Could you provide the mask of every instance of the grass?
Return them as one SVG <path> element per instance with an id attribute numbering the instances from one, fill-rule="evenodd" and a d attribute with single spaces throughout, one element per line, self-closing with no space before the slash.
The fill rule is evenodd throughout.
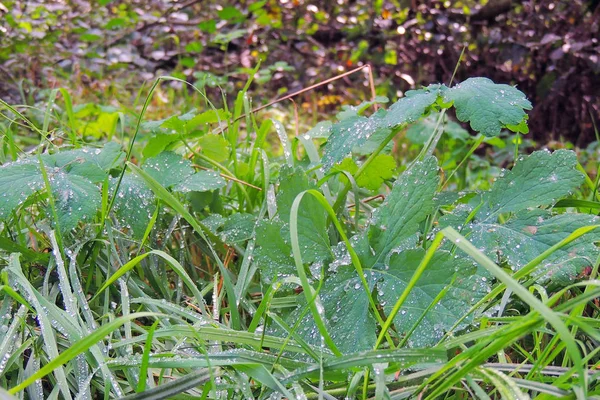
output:
<path id="1" fill-rule="evenodd" d="M 439 186 L 450 190 L 488 190 L 491 180 L 504 174 L 493 158 L 505 150 L 510 164 L 519 150 L 517 137 L 505 134 L 490 140 L 480 136 L 462 139 L 449 133 L 443 114 L 433 120 L 436 133 L 427 142 L 415 143 L 404 137 L 405 125 L 391 131 L 368 156 L 358 157 L 358 171 L 325 173 L 317 168 L 322 138 L 298 140 L 281 132 L 278 142 L 271 134 L 273 110 L 255 113 L 243 89 L 223 119 L 202 91 L 190 91 L 181 110 L 199 107 L 218 116 L 202 133 L 222 132 L 229 148 L 217 147 L 218 162 L 197 145 L 200 135 L 188 131 L 169 145 L 202 169 L 218 170 L 229 184 L 210 194 L 186 196 L 160 183 L 159 178 L 143 168 L 144 150 L 153 137 L 145 122 L 175 114 L 175 108 L 156 109 L 155 96 L 164 78 L 152 86 L 142 105 L 121 108 L 107 128 L 100 125 L 113 113 L 77 107 L 82 103 L 64 90 L 52 92 L 41 108 L 2 105 L 2 161 L 6 164 L 27 153 L 38 155 L 116 140 L 127 150 L 123 161 L 100 185 L 102 205 L 96 217 L 65 233 L 59 225 L 60 200 L 52 189 L 46 160 L 40 162 L 45 186 L 0 225 L 0 388 L 0 398 L 74 398 L 181 399 L 270 398 L 509 399 L 598 398 L 599 285 L 599 256 L 564 284 L 543 281 L 547 261 L 572 245 L 587 240 L 599 225 L 594 222 L 572 230 L 518 269 L 503 260 L 495 260 L 471 243 L 469 235 L 451 228 L 436 229 L 442 215 L 454 213 L 454 207 L 438 207 L 418 224 L 420 235 L 416 247 L 425 252 L 392 305 L 383 304 L 368 271 L 372 271 L 355 235 L 366 235 L 373 212 L 383 207 L 381 197 L 388 196 L 398 173 L 374 192 L 358 187 L 356 181 L 383 151 L 394 154 L 401 170 L 434 150 L 447 177 Z M 329 273 L 327 265 L 306 262 L 307 219 L 323 211 L 324 228 L 319 234 L 332 239 L 331 254 L 340 242 L 348 252 L 347 263 L 373 317 L 375 344 L 359 352 L 346 352 L 332 328 L 332 317 L 327 305 Z M 476 300 L 433 345 L 411 346 L 419 325 L 445 300 L 460 277 L 453 276 L 407 328 L 399 326 L 397 317 L 410 305 L 440 250 L 467 259 L 488 272 L 489 292 Z M 269 281 L 264 279 L 266 265 L 260 261 L 261 237 L 257 236 L 262 221 L 276 221 L 281 207 L 279 175 L 287 163 L 305 171 L 315 182 L 293 196 L 288 212 L 289 254 L 294 272 Z M 139 238 L 115 217 L 120 186 L 131 173 L 152 192 L 157 206 Z M 597 209 L 595 181 L 586 176 L 586 184 L 571 197 L 553 203 L 556 215 L 593 213 Z M 304 134 L 312 124 L 296 116 L 282 128 Z M 351 319 L 356 315 L 337 315 L 358 331 L 368 329 Z M 313 320 L 317 341 L 305 332 L 306 320 Z M 102 128 L 100 135 L 83 136 L 89 124 Z M 213 228 L 215 213 L 231 224 Z M 466 227 L 481 208 L 479 204 L 463 222 Z M 242 225 L 247 215 L 252 217 L 249 231 Z M 499 221 L 510 220 L 512 213 L 502 213 Z M 395 150 L 385 146 L 396 138 Z"/>

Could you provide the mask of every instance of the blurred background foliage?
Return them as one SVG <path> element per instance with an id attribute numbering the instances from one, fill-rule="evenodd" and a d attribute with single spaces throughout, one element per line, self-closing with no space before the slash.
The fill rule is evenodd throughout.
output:
<path id="1" fill-rule="evenodd" d="M 599 0 L 462 0 L 349 0 L 323 1 L 301 0 L 219 1 L 207 0 L 170 1 L 164 0 L 98 0 L 28 1 L 0 0 L 0 97 L 10 103 L 19 102 L 32 105 L 41 100 L 48 88 L 67 87 L 76 99 L 118 106 L 132 103 L 144 81 L 166 74 L 184 79 L 206 89 L 211 99 L 221 99 L 220 89 L 233 94 L 245 83 L 248 73 L 261 62 L 250 92 L 256 105 L 296 91 L 367 63 L 373 64 L 377 93 L 394 99 L 407 90 L 432 82 L 449 82 L 463 49 L 466 53 L 454 79 L 460 81 L 472 76 L 486 76 L 497 82 L 514 84 L 527 94 L 534 104 L 529 123 L 534 140 L 545 143 L 565 139 L 581 147 L 597 139 L 595 126 L 600 118 L 600 10 Z M 339 108 L 341 104 L 358 102 L 368 95 L 366 70 L 307 93 L 300 100 L 303 112 L 314 116 Z"/>

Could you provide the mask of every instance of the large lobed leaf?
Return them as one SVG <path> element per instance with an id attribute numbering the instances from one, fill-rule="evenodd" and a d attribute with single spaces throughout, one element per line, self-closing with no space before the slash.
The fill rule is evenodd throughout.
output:
<path id="1" fill-rule="evenodd" d="M 475 210 L 476 203 L 457 207 L 454 212 L 443 217 L 440 221 L 440 227 L 449 226 L 462 229 L 462 234 L 467 236 L 472 243 L 486 253 L 492 259 L 507 263 L 510 268 L 517 270 L 580 227 L 600 223 L 600 218 L 585 215 L 568 213 L 554 216 L 548 211 L 540 208 L 553 204 L 560 199 L 572 193 L 583 181 L 583 175 L 576 170 L 577 160 L 573 151 L 559 150 L 552 153 L 544 150 L 534 152 L 529 157 L 520 158 L 512 170 L 504 172 L 494 184 L 489 192 L 482 193 L 480 197 L 474 198 L 475 202 L 481 201 L 481 206 L 469 223 L 463 226 L 468 215 Z M 600 234 L 594 231 L 551 254 L 545 261 L 544 267 L 538 272 L 555 281 L 565 281 L 576 276 L 583 267 L 592 263 L 600 252 L 594 242 L 600 239 Z"/>
<path id="2" fill-rule="evenodd" d="M 520 158 L 513 169 L 504 173 L 495 183 L 489 193 L 486 194 L 484 204 L 481 211 L 486 214 L 486 219 L 492 219 L 502 213 L 519 211 L 531 207 L 537 207 L 553 204 L 560 198 L 569 194 L 584 181 L 583 175 L 576 170 L 577 160 L 575 152 L 564 150 L 559 150 L 552 153 L 546 150 L 533 152 L 527 157 Z"/>
<path id="3" fill-rule="evenodd" d="M 302 256 L 305 263 L 311 263 L 323 261 L 331 256 L 330 243 L 327 231 L 327 216 L 326 212 L 316 199 L 311 196 L 305 196 L 302 201 L 298 215 L 298 220 L 299 238 Z M 298 168 L 283 167 L 280 173 L 280 182 L 279 191 L 276 199 L 278 208 L 279 218 L 287 224 L 290 220 L 290 212 L 295 198 L 303 191 L 316 188 L 316 184 L 308 178 L 306 174 Z M 285 238 L 290 238 L 288 234 Z"/>
<path id="4" fill-rule="evenodd" d="M 353 239 L 353 246 L 359 255 L 370 291 L 374 291 L 385 313 L 389 313 L 406 286 L 424 256 L 424 250 L 414 248 L 421 223 L 431 214 L 434 208 L 434 197 L 439 181 L 437 161 L 432 157 L 416 164 L 398 178 L 384 204 L 376 211 L 364 235 Z M 476 268 L 469 259 L 458 259 L 446 251 L 438 251 L 430 262 L 427 269 L 409 296 L 403 308 L 394 320 L 397 332 L 404 335 L 416 325 L 409 342 L 412 346 L 425 346 L 434 344 L 468 309 L 487 292 L 487 284 L 475 274 Z M 325 281 L 320 293 L 326 323 L 332 338 L 342 352 L 347 353 L 372 348 L 376 340 L 375 319 L 370 312 L 369 300 L 354 267 L 350 265 L 347 255 L 343 255 L 331 264 L 328 271 L 333 272 Z M 300 333 L 312 343 L 319 344 L 320 337 L 311 315 L 306 315 L 301 324 Z M 447 286 L 448 291 L 438 304 L 432 304 L 435 297 Z M 303 306 L 290 315 L 290 321 L 297 320 Z M 431 306 L 430 310 L 419 323 L 421 314 Z"/>
<path id="5" fill-rule="evenodd" d="M 17 162 L 0 166 L 0 219 L 5 219 L 9 218 L 14 210 L 22 204 L 34 193 L 44 188 L 44 182 L 38 166 L 30 163 L 25 164 Z"/>
<path id="6" fill-rule="evenodd" d="M 153 193 L 146 185 L 142 179 L 132 174 L 126 174 L 123 178 L 114 202 L 113 211 L 120 225 L 131 230 L 131 235 L 135 238 L 142 238 L 155 210 L 156 205 L 155 197 Z M 112 184 L 116 183 L 116 179 L 114 179 Z"/>
<path id="7" fill-rule="evenodd" d="M 417 121 L 426 115 L 433 108 L 447 108 L 454 105 L 458 119 L 463 122 L 470 122 L 471 129 L 489 137 L 498 135 L 503 127 L 516 132 L 528 133 L 526 110 L 531 110 L 531 104 L 522 92 L 512 86 L 494 83 L 486 78 L 471 78 L 450 88 L 439 84 L 430 85 L 424 89 L 409 91 L 386 111 L 380 110 L 369 117 L 359 115 L 358 111 L 342 114 L 345 118 L 330 127 L 330 135 L 326 144 L 322 160 L 323 169 L 327 171 L 334 165 L 344 159 L 354 150 L 358 150 L 374 137 L 378 139 L 368 147 L 373 149 L 395 129 Z"/>
<path id="8" fill-rule="evenodd" d="M 72 229 L 81 221 L 90 221 L 97 212 L 101 201 L 100 190 L 95 184 L 102 181 L 107 177 L 110 170 L 120 165 L 124 158 L 124 154 L 119 145 L 113 142 L 109 142 L 102 148 L 86 148 L 42 155 L 42 160 L 46 169 L 53 195 L 56 201 L 58 221 L 61 228 L 65 231 Z M 45 187 L 37 157 L 30 157 L 23 160 L 5 165 L 0 168 L 0 219 L 9 218 L 12 212 L 36 192 L 43 190 Z"/>
<path id="9" fill-rule="evenodd" d="M 383 139 L 389 134 L 390 130 L 402 125 L 416 121 L 437 101 L 440 85 L 431 85 L 429 88 L 407 92 L 406 97 L 402 98 L 390 107 L 388 111 L 380 110 L 369 117 L 354 115 L 342 120 L 331 127 L 329 138 L 325 147 L 322 163 L 325 170 L 329 170 L 333 165 L 342 160 L 352 152 L 353 148 L 363 145 L 370 137 L 376 133 Z"/>
<path id="10" fill-rule="evenodd" d="M 66 231 L 70 230 L 76 227 L 79 222 L 88 222 L 94 217 L 100 207 L 101 199 L 101 194 L 99 188 L 93 183 L 87 179 L 77 175 L 67 174 L 60 172 L 48 172 L 49 179 L 56 205 L 60 229 Z"/>
<path id="11" fill-rule="evenodd" d="M 375 212 L 368 230 L 369 245 L 372 249 L 372 253 L 364 255 L 364 261 L 367 266 L 384 263 L 392 250 L 417 232 L 420 224 L 433 210 L 433 200 L 439 181 L 437 161 L 434 157 L 430 157 L 422 162 L 418 162 L 410 169 L 404 172 L 395 183 L 392 190 L 384 202 Z"/>
<path id="12" fill-rule="evenodd" d="M 472 129 L 489 137 L 498 135 L 503 127 L 513 131 L 527 133 L 527 127 L 525 123 L 526 115 L 524 110 L 530 110 L 532 106 L 523 93 L 514 87 L 503 84 L 497 84 L 486 78 L 470 78 L 452 88 L 442 91 L 445 103 L 452 103 L 456 109 L 456 117 L 463 122 L 469 122 Z"/>
<path id="13" fill-rule="evenodd" d="M 256 229 L 256 242 L 255 259 L 261 269 L 261 277 L 264 282 L 270 282 L 276 278 L 293 274 L 296 269 L 291 255 L 290 234 L 289 230 L 290 212 L 293 203 L 297 196 L 303 191 L 316 188 L 315 183 L 307 177 L 306 173 L 299 168 L 285 167 L 281 169 L 279 189 L 276 199 L 278 215 L 274 220 L 264 220 L 259 223 Z M 305 196 L 299 209 L 298 218 L 299 238 L 302 258 L 305 263 L 319 265 L 333 256 L 327 231 L 327 214 L 320 204 L 311 196 Z"/>

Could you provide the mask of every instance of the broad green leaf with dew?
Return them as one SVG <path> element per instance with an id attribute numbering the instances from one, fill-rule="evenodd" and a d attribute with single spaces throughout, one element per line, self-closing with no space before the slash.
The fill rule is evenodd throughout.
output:
<path id="1" fill-rule="evenodd" d="M 530 110 L 532 106 L 523 93 L 514 87 L 503 84 L 497 84 L 486 78 L 470 78 L 452 88 L 443 91 L 444 102 L 453 104 L 456 110 L 456 117 L 463 122 L 469 122 L 472 129 L 488 137 L 497 136 L 504 127 L 516 132 L 528 133 L 525 110 Z"/>
<path id="2" fill-rule="evenodd" d="M 101 194 L 99 188 L 89 180 L 81 176 L 56 172 L 48 171 L 48 176 L 55 200 L 59 222 L 61 229 L 66 232 L 76 227 L 79 222 L 91 222 L 93 218 L 99 209 L 101 201 Z"/>
<path id="3" fill-rule="evenodd" d="M 219 189 L 225 186 L 226 184 L 225 180 L 215 171 L 200 171 L 186 177 L 185 179 L 174 186 L 173 190 L 184 193 L 196 191 L 197 192 L 204 192 Z"/>
<path id="4" fill-rule="evenodd" d="M 194 173 L 194 171 L 189 160 L 185 159 L 179 154 L 169 151 L 165 151 L 156 156 L 149 159 L 144 163 L 142 168 L 153 178 L 164 187 L 168 188 L 177 184 L 183 181 Z"/>
<path id="5" fill-rule="evenodd" d="M 15 162 L 3 165 L 0 169 L 0 219 L 7 219 L 15 209 L 25 202 L 32 194 L 44 188 L 44 181 L 39 170 L 39 166 L 32 163 Z"/>
<path id="6" fill-rule="evenodd" d="M 115 199 L 113 210 L 120 226 L 130 229 L 134 238 L 142 238 L 151 219 L 156 206 L 156 200 L 154 194 L 146 185 L 142 179 L 132 174 L 126 174 L 122 181 Z M 113 186 L 117 179 L 113 179 Z"/>

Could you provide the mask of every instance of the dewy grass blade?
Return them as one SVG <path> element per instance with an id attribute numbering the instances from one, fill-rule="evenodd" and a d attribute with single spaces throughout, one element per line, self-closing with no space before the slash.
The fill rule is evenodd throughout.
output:
<path id="1" fill-rule="evenodd" d="M 0 285 L 0 293 L 4 292 L 9 296 L 13 298 L 16 301 L 24 306 L 28 309 L 33 313 L 35 314 L 35 311 L 27 301 L 20 295 L 14 290 L 10 287 L 6 285 Z"/>
<path id="2" fill-rule="evenodd" d="M 158 250 L 152 250 L 152 251 L 139 255 L 125 264 L 106 280 L 106 281 L 90 301 L 91 302 L 97 298 L 103 291 L 132 269 L 145 258 L 152 254 L 159 256 L 165 260 L 181 278 L 186 285 L 197 299 L 198 305 L 201 309 L 204 315 L 208 315 L 205 306 L 203 297 L 193 281 L 179 262 L 165 252 Z"/>
<path id="3" fill-rule="evenodd" d="M 324 361 L 323 366 L 324 372 L 339 371 L 343 371 L 354 368 L 369 366 L 375 363 L 390 363 L 399 368 L 407 368 L 416 364 L 441 363 L 447 358 L 446 349 L 436 348 L 431 348 L 427 349 L 396 349 L 374 350 L 332 358 Z M 319 363 L 312 363 L 310 366 L 301 368 L 286 377 L 282 382 L 284 384 L 302 379 L 306 377 L 318 377 L 320 368 Z"/>
<path id="4" fill-rule="evenodd" d="M 557 208 L 571 208 L 569 207 L 578 208 L 585 208 L 597 210 L 600 209 L 600 202 L 584 200 L 576 199 L 564 199 L 559 201 L 552 207 Z"/>
<path id="5" fill-rule="evenodd" d="M 6 360 L 10 355 L 12 350 L 14 355 L 13 349 L 16 342 L 15 337 L 20 334 L 19 325 L 21 325 L 26 314 L 25 307 L 21 306 L 15 315 L 12 316 L 12 321 L 6 330 L 7 331 L 3 333 L 3 337 L 0 341 L 0 360 Z M 8 363 L 0 365 L 0 376 L 2 376 L 5 368 L 7 367 Z"/>
<path id="6" fill-rule="evenodd" d="M 87 350 L 101 340 L 107 335 L 122 326 L 125 322 L 140 318 L 158 316 L 156 313 L 143 312 L 132 314 L 126 317 L 120 317 L 100 327 L 89 335 L 74 343 L 68 348 L 50 361 L 35 374 L 9 390 L 9 393 L 14 394 L 22 390 L 37 380 L 45 376 Z"/>
<path id="7" fill-rule="evenodd" d="M 132 163 L 128 163 L 128 165 L 136 175 L 140 176 L 148 185 L 158 198 L 164 202 L 183 217 L 201 237 L 205 242 L 209 248 L 222 274 L 226 292 L 229 301 L 232 324 L 234 329 L 239 329 L 241 325 L 238 307 L 238 302 L 235 296 L 235 291 L 229 273 L 222 262 L 208 238 L 205 232 L 214 238 L 214 235 L 210 235 L 210 230 L 197 221 L 178 200 L 147 173 Z"/>
<path id="8" fill-rule="evenodd" d="M 405 289 L 395 304 L 382 327 L 374 348 L 377 349 L 381 344 L 385 335 L 391 326 L 395 317 L 406 300 L 419 279 L 425 270 L 427 266 L 433 257 L 435 252 L 443 239 L 443 234 L 438 233 L 428 249 L 423 259 L 413 274 Z"/>
<path id="9" fill-rule="evenodd" d="M 206 382 L 210 379 L 210 374 L 208 370 L 203 369 L 201 370 L 192 372 L 178 379 L 156 387 L 147 391 L 126 396 L 121 398 L 121 400 L 161 400 L 170 398 L 202 384 Z"/>
<path id="10" fill-rule="evenodd" d="M 51 213 L 54 221 L 56 234 L 56 238 L 58 246 L 56 250 L 62 253 L 63 251 L 63 246 L 62 233 L 57 210 L 56 203 L 48 175 L 47 171 L 44 164 L 41 154 L 38 154 L 38 160 L 45 186 L 46 192 L 48 198 L 48 202 L 50 206 Z"/>
<path id="11" fill-rule="evenodd" d="M 254 379 L 262 383 L 268 387 L 273 390 L 278 391 L 284 395 L 290 400 L 296 397 L 288 391 L 285 386 L 266 369 L 264 365 L 259 364 L 255 365 L 248 364 L 246 365 L 239 365 L 234 368 L 238 370 L 245 373 Z"/>
<path id="12" fill-rule="evenodd" d="M 69 123 L 69 128 L 68 132 L 71 143 L 76 147 L 80 147 L 78 145 L 76 133 L 77 133 L 71 96 L 67 90 L 63 88 L 58 88 L 63 98 L 65 105 L 65 111 L 66 111 Z"/>
<path id="13" fill-rule="evenodd" d="M 48 317 L 47 312 L 39 301 L 35 296 L 34 289 L 21 271 L 21 265 L 19 261 L 18 254 L 11 254 L 9 261 L 9 269 L 21 280 L 23 285 L 30 285 L 24 289 L 29 289 L 29 294 L 34 307 L 37 312 L 37 318 L 39 322 L 41 334 L 48 358 L 51 360 L 57 359 L 60 355 L 58 349 L 57 338 L 52 328 L 52 323 Z M 47 373 L 54 371 L 57 382 L 64 398 L 70 400 L 71 396 L 65 370 L 60 364 Z M 13 395 L 41 377 L 35 375 L 8 391 Z M 77 356 L 74 353 L 73 357 Z"/>
<path id="14" fill-rule="evenodd" d="M 158 318 L 151 326 L 149 330 L 147 335 L 146 342 L 144 345 L 144 349 L 142 357 L 142 361 L 140 369 L 139 380 L 136 389 L 137 392 L 141 392 L 145 391 L 146 386 L 148 366 L 150 353 L 152 346 L 152 342 L 154 337 L 154 333 L 158 324 L 160 321 Z"/>
<path id="15" fill-rule="evenodd" d="M 380 326 L 384 323 L 379 313 L 377 306 L 374 301 L 360 261 L 345 233 L 343 228 L 336 215 L 334 210 L 323 195 L 318 191 L 314 189 L 310 189 L 300 193 L 295 198 L 290 211 L 290 231 L 293 255 L 296 268 L 305 290 L 305 296 L 311 307 L 311 311 L 321 333 L 324 337 L 326 342 L 334 354 L 338 355 L 339 351 L 329 336 L 321 316 L 314 315 L 319 312 L 315 303 L 311 304 L 314 292 L 310 286 L 304 268 L 300 251 L 298 232 L 298 214 L 301 201 L 306 194 L 310 194 L 321 204 L 328 214 L 346 246 L 350 255 L 351 261 L 356 270 L 374 315 Z M 393 342 L 387 331 L 383 333 L 387 339 L 390 346 L 393 346 Z"/>
<path id="16" fill-rule="evenodd" d="M 499 267 L 466 239 L 452 228 L 448 227 L 442 230 L 443 235 L 445 236 L 492 274 L 509 288 L 524 301 L 534 310 L 538 312 L 556 331 L 560 335 L 566 346 L 569 355 L 583 380 L 583 386 L 584 392 L 587 391 L 587 375 L 585 375 L 579 348 L 574 338 L 567 327 L 558 315 L 534 296 L 516 280 Z"/>

